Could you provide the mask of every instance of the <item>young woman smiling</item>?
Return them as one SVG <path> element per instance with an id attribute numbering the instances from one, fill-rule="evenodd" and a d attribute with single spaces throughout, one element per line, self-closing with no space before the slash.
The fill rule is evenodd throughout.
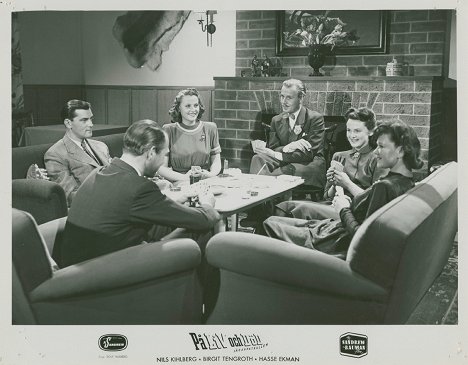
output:
<path id="1" fill-rule="evenodd" d="M 386 176 L 375 182 L 372 186 L 358 194 L 352 200 L 344 195 L 336 195 L 333 201 L 333 206 L 340 219 L 315 219 L 310 220 L 282 217 L 271 217 L 264 221 L 264 229 L 270 237 L 278 238 L 288 242 L 327 253 L 345 259 L 350 242 L 355 233 L 364 220 L 381 207 L 400 195 L 404 193 L 414 186 L 412 170 L 421 168 L 423 164 L 420 158 L 420 143 L 413 129 L 405 123 L 399 120 L 391 120 L 380 123 L 374 132 L 377 139 L 377 146 L 375 153 L 378 167 L 390 170 Z"/>
<path id="2" fill-rule="evenodd" d="M 343 171 L 339 171 L 332 165 L 328 170 L 326 174 L 327 181 L 324 190 L 324 198 L 326 202 L 293 201 L 289 201 L 283 202 L 277 205 L 275 215 L 307 219 L 318 219 L 331 217 L 338 218 L 334 210 L 329 204 L 334 197 L 336 192 L 336 186 L 342 187 L 346 195 L 353 197 L 367 188 L 380 177 L 386 174 L 386 170 L 377 167 L 377 160 L 369 141 L 375 127 L 376 120 L 374 112 L 370 109 L 364 107 L 359 109 L 351 108 L 345 113 L 346 123 L 346 135 L 352 149 L 347 151 L 337 152 L 333 155 L 332 160 L 340 162 L 343 166 Z"/>
<path id="3" fill-rule="evenodd" d="M 221 147 L 220 147 L 217 127 L 215 123 L 200 121 L 205 109 L 199 93 L 195 88 L 189 88 L 180 91 L 175 98 L 173 105 L 169 111 L 173 123 L 164 125 L 163 129 L 167 133 L 169 142 L 169 153 L 163 165 L 157 173 L 171 182 L 181 182 L 189 180 L 190 172 L 192 166 L 200 166 L 202 169 L 202 178 L 206 178 L 212 176 L 216 176 L 221 170 Z"/>

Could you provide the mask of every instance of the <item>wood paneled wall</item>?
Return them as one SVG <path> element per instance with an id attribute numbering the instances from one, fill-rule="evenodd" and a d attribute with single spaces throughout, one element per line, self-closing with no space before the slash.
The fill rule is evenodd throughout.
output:
<path id="1" fill-rule="evenodd" d="M 63 122 L 60 117 L 60 112 L 64 104 L 71 99 L 78 99 L 85 100 L 91 103 L 94 116 L 94 123 L 99 124 L 110 124 L 129 125 L 136 120 L 145 119 L 151 119 L 163 124 L 170 122 L 168 112 L 178 91 L 185 87 L 157 86 L 153 87 L 133 86 L 114 86 L 60 85 L 24 85 L 25 109 L 33 111 L 35 125 L 42 125 L 59 124 Z M 206 110 L 203 120 L 212 121 L 212 96 L 214 88 L 208 87 L 197 87 L 203 100 Z"/>

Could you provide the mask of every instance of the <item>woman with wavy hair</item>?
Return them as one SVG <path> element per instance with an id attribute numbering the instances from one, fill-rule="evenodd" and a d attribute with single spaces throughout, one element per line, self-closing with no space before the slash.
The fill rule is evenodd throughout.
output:
<path id="1" fill-rule="evenodd" d="M 352 200 L 345 195 L 336 195 L 333 201 L 334 208 L 340 219 L 329 218 L 320 220 L 314 219 L 310 220 L 273 216 L 264 221 L 264 228 L 269 236 L 302 246 L 321 251 L 345 259 L 350 242 L 355 233 L 364 220 L 381 207 L 397 197 L 403 194 L 414 186 L 412 170 L 421 168 L 423 164 L 420 158 L 420 143 L 413 129 L 402 121 L 396 119 L 379 123 L 373 135 L 377 138 L 377 147 L 375 151 L 378 168 L 389 169 L 388 174 L 375 182 L 372 186 L 355 196 Z"/>
<path id="2" fill-rule="evenodd" d="M 189 88 L 180 91 L 175 98 L 173 106 L 168 110 L 173 122 L 162 127 L 168 136 L 169 146 L 169 153 L 163 166 L 159 169 L 158 174 L 172 182 L 180 182 L 189 180 L 190 172 L 192 166 L 200 166 L 202 169 L 202 178 L 216 176 L 221 170 L 221 147 L 220 147 L 217 127 L 215 123 L 200 120 L 205 110 L 205 109 L 199 93 L 195 88 Z"/>
<path id="3" fill-rule="evenodd" d="M 377 167 L 377 158 L 373 151 L 375 147 L 370 145 L 370 139 L 375 128 L 376 122 L 375 113 L 369 108 L 363 107 L 358 109 L 354 108 L 348 109 L 344 116 L 346 120 L 346 135 L 351 148 L 350 150 L 337 152 L 332 156 L 332 161 L 338 161 L 343 167 L 342 172 L 332 164 L 326 174 L 327 181 L 324 190 L 324 202 L 316 202 L 301 200 L 294 200 L 282 202 L 276 206 L 275 215 L 306 219 L 339 218 L 330 204 L 336 193 L 337 187 L 341 187 L 343 192 L 352 198 L 370 186 L 379 178 L 387 173 L 387 170 L 383 169 Z"/>

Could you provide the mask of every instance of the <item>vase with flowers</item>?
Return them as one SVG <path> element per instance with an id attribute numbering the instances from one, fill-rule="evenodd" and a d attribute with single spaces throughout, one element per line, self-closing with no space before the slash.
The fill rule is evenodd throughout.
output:
<path id="1" fill-rule="evenodd" d="M 339 18 L 334 18 L 328 17 L 329 11 L 327 11 L 322 15 L 314 15 L 307 11 L 293 11 L 290 18 L 291 22 L 299 27 L 293 32 L 284 32 L 285 42 L 288 46 L 299 47 L 309 47 L 308 62 L 314 71 L 310 76 L 323 76 L 319 70 L 324 64 L 327 55 L 332 55 L 335 47 L 338 46 L 353 44 L 359 39 L 356 34 L 356 30 L 352 30 L 348 32 L 344 31 L 346 24 Z"/>

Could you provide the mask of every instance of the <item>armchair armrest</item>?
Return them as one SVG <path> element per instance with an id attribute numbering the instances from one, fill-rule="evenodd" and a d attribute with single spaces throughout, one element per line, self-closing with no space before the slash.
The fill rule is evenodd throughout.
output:
<path id="1" fill-rule="evenodd" d="M 280 240 L 262 236 L 238 232 L 226 232 L 215 235 L 209 242 L 206 249 L 208 263 L 225 270 L 278 283 L 311 290 L 315 290 L 352 298 L 369 299 L 383 301 L 387 298 L 388 294 L 386 290 L 373 282 L 353 271 L 347 262 L 322 252 L 297 246 Z"/>
<path id="2" fill-rule="evenodd" d="M 69 297 L 80 296 L 106 291 L 176 274 L 196 268 L 201 260 L 201 253 L 198 245 L 193 240 L 184 238 L 151 243 L 142 244 L 99 257 L 55 271 L 52 277 L 41 284 L 30 293 L 30 298 L 34 302 L 57 300 Z"/>
<path id="3" fill-rule="evenodd" d="M 67 203 L 63 188 L 59 184 L 47 180 L 31 179 L 16 179 L 12 181 L 12 204 L 13 208 L 19 209 L 30 213 L 34 218 L 38 225 L 61 217 L 67 216 L 68 212 Z"/>

